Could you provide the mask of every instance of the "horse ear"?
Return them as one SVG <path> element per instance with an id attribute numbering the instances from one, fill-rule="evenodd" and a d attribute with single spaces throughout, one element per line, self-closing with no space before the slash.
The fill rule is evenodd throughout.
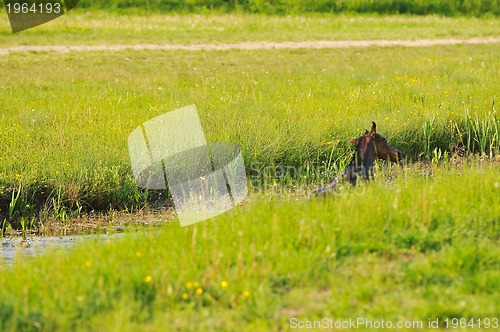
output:
<path id="1" fill-rule="evenodd" d="M 376 123 L 372 121 L 372 127 L 370 133 L 370 135 L 375 136 L 376 134 Z"/>
<path id="2" fill-rule="evenodd" d="M 359 141 L 360 138 L 356 138 L 352 140 L 351 139 L 350 143 L 357 145 Z"/>

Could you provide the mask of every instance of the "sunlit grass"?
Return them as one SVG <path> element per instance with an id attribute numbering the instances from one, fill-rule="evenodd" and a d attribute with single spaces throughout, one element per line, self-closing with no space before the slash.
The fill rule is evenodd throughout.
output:
<path id="1" fill-rule="evenodd" d="M 171 329 L 266 330 L 289 329 L 291 317 L 310 320 L 325 317 L 340 319 L 359 317 L 390 320 L 407 319 L 426 321 L 430 318 L 479 318 L 496 317 L 498 310 L 497 290 L 500 284 L 498 240 L 500 236 L 500 197 L 499 164 L 475 160 L 467 164 L 422 164 L 397 168 L 390 176 L 379 173 L 377 181 L 356 189 L 347 189 L 327 199 L 304 200 L 250 197 L 243 205 L 212 220 L 182 229 L 176 221 L 156 230 L 142 231 L 108 242 L 85 243 L 69 253 L 56 251 L 32 261 L 19 262 L 9 270 L 0 273 L 0 326 L 3 330 L 92 330 L 103 326 L 121 330 Z"/>
<path id="2" fill-rule="evenodd" d="M 150 44 L 173 43 L 177 44 L 210 43 L 237 43 L 249 41 L 293 41 L 316 40 L 352 40 L 399 39 L 406 40 L 448 38 L 497 37 L 499 33 L 499 19 L 494 17 L 485 18 L 461 17 L 452 18 L 433 15 L 428 16 L 380 15 L 327 14 L 276 16 L 240 14 L 236 13 L 230 14 L 162 14 L 148 11 L 141 15 L 126 11 L 120 14 L 94 10 L 86 11 L 82 9 L 73 11 L 49 23 L 16 34 L 12 34 L 6 14 L 0 16 L 0 43 L 3 47 L 25 45 L 80 45 L 125 44 Z"/>
<path id="3" fill-rule="evenodd" d="M 61 233 L 96 228 L 70 225 L 95 218 L 95 213 L 81 219 L 75 217 L 85 211 L 108 211 L 101 224 L 116 218 L 126 225 L 137 218 L 171 221 L 160 227 L 140 230 L 120 238 L 79 244 L 74 250 L 53 251 L 32 259 L 20 259 L 0 272 L 0 331 L 113 330 L 217 330 L 238 331 L 289 330 L 291 317 L 308 320 L 326 317 L 344 319 L 359 317 L 387 320 L 445 318 L 498 318 L 500 211 L 498 87 L 500 80 L 498 44 L 476 46 L 447 46 L 407 49 L 402 47 L 328 50 L 188 51 L 138 51 L 67 53 L 16 53 L 0 57 L 0 220 L 3 230 L 11 225 L 24 230 L 41 221 L 56 219 Z M 421 17 L 361 17 L 341 16 L 275 17 L 240 15 L 127 15 L 77 11 L 41 27 L 12 36 L 8 30 L 0 31 L 1 46 L 45 44 L 162 43 L 238 42 L 244 40 L 400 39 L 493 36 L 499 35 L 497 19 Z M 137 190 L 128 161 L 127 136 L 135 127 L 162 113 L 196 103 L 208 141 L 230 141 L 241 146 L 250 180 L 250 196 L 238 207 L 210 221 L 182 228 L 170 214 L 145 217 L 116 211 L 136 211 L 148 206 L 153 194 Z M 306 193 L 341 172 L 353 149 L 347 142 L 360 134 L 376 120 L 379 132 L 405 154 L 403 166 L 376 165 L 375 181 L 352 188 L 343 187 L 329 198 L 306 200 Z"/>
<path id="4" fill-rule="evenodd" d="M 497 110 L 499 71 L 498 44 L 479 46 L 456 46 L 409 49 L 400 47 L 332 50 L 292 50 L 174 52 L 156 51 L 138 52 L 132 51 L 58 54 L 48 53 L 12 54 L 0 58 L 4 82 L 0 87 L 2 116 L 0 120 L 1 150 L 0 198 L 3 213 L 22 190 L 9 219 L 32 216 L 36 211 L 65 218 L 81 211 L 116 209 L 136 210 L 147 205 L 147 193 L 137 191 L 131 174 L 126 143 L 128 135 L 135 127 L 161 113 L 196 103 L 208 141 L 229 141 L 241 146 L 248 172 L 258 173 L 277 166 L 292 167 L 299 170 L 309 184 L 324 182 L 341 170 L 352 149 L 347 142 L 361 134 L 373 121 L 377 121 L 379 131 L 410 160 L 475 153 L 490 157 L 498 153 L 500 145 Z M 316 172 L 318 166 L 325 170 Z"/>
<path id="5" fill-rule="evenodd" d="M 160 227 L 139 230 L 108 241 L 83 242 L 71 250 L 55 250 L 32 259 L 19 257 L 13 266 L 3 266 L 0 273 L 0 331 L 191 330 L 261 331 L 290 329 L 290 319 L 355 318 L 426 321 L 430 318 L 498 318 L 500 207 L 498 90 L 500 79 L 499 44 L 476 46 L 447 46 L 407 49 L 402 47 L 328 50 L 188 51 L 135 51 L 71 53 L 16 53 L 0 57 L 0 208 L 2 231 L 10 224 L 23 230 L 35 222 L 55 217 L 66 233 L 81 211 L 108 211 L 102 222 L 113 219 L 117 210 L 134 211 L 147 207 L 151 194 L 136 189 L 128 161 L 127 136 L 134 128 L 159 114 L 196 103 L 208 141 L 230 141 L 242 147 L 252 192 L 242 205 L 212 220 L 183 228 L 168 214 L 148 217 L 171 221 Z M 1 45 L 163 42 L 233 42 L 243 40 L 402 39 L 499 35 L 497 19 L 418 17 L 273 17 L 240 15 L 132 16 L 76 11 L 42 27 L 11 36 L 9 31 L 0 32 Z M 404 153 L 406 160 L 396 167 L 377 163 L 375 181 L 352 188 L 344 187 L 328 198 L 306 200 L 307 190 L 321 185 L 342 170 L 352 151 L 348 141 L 360 134 L 376 120 L 379 132 Z M 131 223 L 138 214 L 118 214 L 121 223 Z"/>

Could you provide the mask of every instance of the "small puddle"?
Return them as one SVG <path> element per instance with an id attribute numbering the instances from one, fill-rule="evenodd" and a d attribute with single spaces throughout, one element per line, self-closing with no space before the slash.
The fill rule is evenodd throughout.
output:
<path id="1" fill-rule="evenodd" d="M 28 260 L 45 253 L 50 250 L 58 250 L 69 251 L 81 244 L 90 241 L 105 241 L 111 239 L 116 239 L 125 235 L 125 233 L 114 233 L 110 234 L 98 234 L 82 235 L 60 236 L 30 236 L 25 239 L 18 237 L 14 237 L 2 238 L 2 245 L 0 249 L 0 268 L 11 266 L 17 261 Z"/>

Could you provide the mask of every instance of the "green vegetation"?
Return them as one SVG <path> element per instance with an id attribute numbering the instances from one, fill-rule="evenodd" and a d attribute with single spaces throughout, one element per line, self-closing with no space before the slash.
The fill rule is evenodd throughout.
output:
<path id="1" fill-rule="evenodd" d="M 351 149 L 347 141 L 358 136 L 374 119 L 379 125 L 379 130 L 411 160 L 447 153 L 493 155 L 498 153 L 500 145 L 498 129 L 499 122 L 495 104 L 498 93 L 499 71 L 498 44 L 470 46 L 446 46 L 426 48 L 383 48 L 320 50 L 143 51 L 51 53 L 14 53 L 0 57 L 3 79 L 0 89 L 2 116 L 0 120 L 1 135 L 0 214 L 15 226 L 24 218 L 26 224 L 32 223 L 34 217 L 50 215 L 61 217 L 89 210 L 127 209 L 131 211 L 144 207 L 152 198 L 150 193 L 137 191 L 132 177 L 126 145 L 128 134 L 137 126 L 155 116 L 185 105 L 196 103 L 209 141 L 231 141 L 242 147 L 246 164 L 260 170 L 270 165 L 293 166 L 306 173 L 306 184 L 329 180 L 327 176 L 340 170 Z M 326 165 L 327 174 L 322 177 L 310 177 L 307 170 Z"/>
<path id="2" fill-rule="evenodd" d="M 500 184 L 498 163 L 472 161 L 467 165 L 450 163 L 423 165 L 380 171 L 377 181 L 324 200 L 264 199 L 255 194 L 240 207 L 210 221 L 183 228 L 177 223 L 169 223 L 154 231 L 139 232 L 114 241 L 83 244 L 70 253 L 56 251 L 32 261 L 28 260 L 0 273 L 0 327 L 1 331 L 114 330 L 118 331 L 183 330 L 270 331 L 289 330 L 289 319 L 311 320 L 325 317 L 343 319 L 361 317 L 388 321 L 441 319 L 441 329 L 445 318 L 485 319 L 499 316 L 500 258 Z"/>
<path id="3" fill-rule="evenodd" d="M 454 15 L 470 15 L 478 16 L 486 14 L 500 15 L 500 1 L 496 0 L 437 0 L 433 1 L 427 0 L 345 0 L 336 1 L 320 0 L 273 0 L 269 1 L 255 0 L 238 0 L 234 1 L 224 0 L 190 0 L 186 1 L 176 0 L 108 0 L 104 1 L 90 0 L 80 0 L 78 5 L 84 8 L 116 9 L 137 8 L 144 10 L 158 10 L 167 11 L 196 12 L 211 10 L 230 12 L 237 11 L 255 13 L 277 14 L 318 13 L 338 13 L 345 12 L 391 14 L 411 14 L 424 15 L 429 14 Z"/>
<path id="4" fill-rule="evenodd" d="M 4 46 L 39 45 L 91 45 L 114 44 L 155 44 L 168 43 L 181 44 L 204 43 L 237 43 L 249 41 L 292 41 L 315 40 L 339 40 L 410 39 L 492 37 L 497 37 L 499 32 L 499 22 L 497 18 L 476 18 L 462 17 L 454 18 L 435 16 L 355 16 L 351 14 L 341 15 L 320 14 L 312 16 L 280 16 L 248 15 L 235 13 L 222 15 L 167 15 L 159 13 L 149 13 L 145 15 L 137 15 L 130 11 L 126 11 L 121 14 L 105 11 L 93 11 L 75 10 L 58 19 L 32 29 L 13 34 L 9 26 L 7 15 L 0 15 L 0 44 Z"/>
<path id="5" fill-rule="evenodd" d="M 423 321 L 439 318 L 443 330 L 445 318 L 482 320 L 499 318 L 500 258 L 500 141 L 498 109 L 500 43 L 413 48 L 393 47 L 281 50 L 170 51 L 146 50 L 83 52 L 16 52 L 0 56 L 0 212 L 1 228 L 34 228 L 54 217 L 66 230 L 79 221 L 74 216 L 87 211 L 108 211 L 111 219 L 116 211 L 135 212 L 167 198 L 167 194 L 137 190 L 133 180 L 128 159 L 127 134 L 149 119 L 182 106 L 196 104 L 208 141 L 229 141 L 241 146 L 253 191 L 242 205 L 216 218 L 182 229 L 177 222 L 128 234 L 108 242 L 83 243 L 69 252 L 59 250 L 0 269 L 0 331 L 191 330 L 261 331 L 290 329 L 290 319 L 311 320 L 324 318 Z M 498 19 L 419 17 L 352 17 L 348 16 L 272 17 L 247 15 L 207 16 L 142 16 L 74 11 L 72 24 L 64 18 L 17 35 L 0 31 L 1 47 L 53 44 L 196 43 L 272 40 L 467 38 L 500 35 Z M 344 167 L 353 149 L 347 141 L 359 135 L 376 120 L 379 132 L 407 156 L 403 165 L 376 164 L 376 180 L 353 188 L 343 187 L 331 198 L 306 200 L 303 190 L 323 184 Z M 118 217 L 124 225 L 138 216 L 121 212 Z M 170 214 L 162 213 L 150 219 L 170 219 Z"/>

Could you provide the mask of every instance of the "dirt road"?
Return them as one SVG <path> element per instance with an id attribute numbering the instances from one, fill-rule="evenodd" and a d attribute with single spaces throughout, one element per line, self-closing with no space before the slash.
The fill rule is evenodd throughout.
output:
<path id="1" fill-rule="evenodd" d="M 26 46 L 28 45 L 7 47 L 0 48 L 0 55 L 6 55 L 10 53 L 27 52 L 54 52 L 58 53 L 75 52 L 110 51 L 133 50 L 186 50 L 190 51 L 209 50 L 229 50 L 233 49 L 250 50 L 273 49 L 321 49 L 381 47 L 392 47 L 396 46 L 405 47 L 422 47 L 446 45 L 471 45 L 500 43 L 500 37 L 490 37 L 486 38 L 454 39 L 433 39 L 411 40 L 357 40 L 321 41 L 279 42 L 271 42 L 261 41 L 237 43 L 189 44 L 191 45 L 173 44 L 131 44 L 109 45 L 70 45 Z"/>

